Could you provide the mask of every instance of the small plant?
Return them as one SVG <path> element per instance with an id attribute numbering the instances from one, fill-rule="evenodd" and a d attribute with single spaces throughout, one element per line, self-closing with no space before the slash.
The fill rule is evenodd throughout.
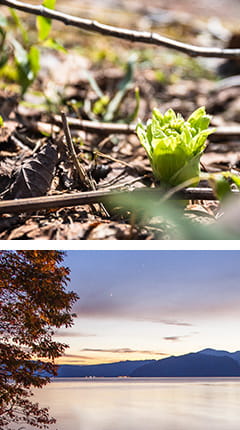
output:
<path id="1" fill-rule="evenodd" d="M 170 108 L 163 116 L 157 108 L 153 109 L 152 117 L 145 126 L 139 121 L 136 128 L 136 131 L 141 143 L 145 149 L 149 158 L 155 178 L 167 187 L 172 186 L 176 186 L 186 182 L 191 183 L 196 186 L 200 178 L 200 157 L 206 146 L 206 140 L 209 134 L 215 131 L 208 128 L 210 121 L 210 116 L 206 114 L 204 107 L 200 107 L 192 113 L 189 118 L 185 121 L 181 114 L 177 114 Z"/>
<path id="2" fill-rule="evenodd" d="M 64 48 L 56 40 L 49 38 L 49 36 L 51 29 L 51 20 L 41 16 L 36 17 L 36 27 L 37 31 L 33 41 L 29 37 L 29 30 L 25 25 L 24 21 L 20 17 L 15 10 L 10 8 L 10 12 L 12 20 L 14 32 L 8 30 L 8 36 L 6 28 L 9 24 L 6 19 L 0 16 L 0 67 L 2 76 L 6 77 L 11 81 L 15 81 L 20 85 L 22 94 L 23 96 L 39 74 L 40 66 L 41 48 L 48 48 L 66 52 Z M 42 4 L 45 7 L 49 9 L 54 9 L 55 5 L 55 0 L 44 0 Z M 12 49 L 9 48 L 10 45 Z"/>

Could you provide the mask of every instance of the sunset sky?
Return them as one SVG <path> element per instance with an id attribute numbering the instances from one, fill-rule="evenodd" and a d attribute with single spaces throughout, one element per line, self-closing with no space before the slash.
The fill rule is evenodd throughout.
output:
<path id="1" fill-rule="evenodd" d="M 80 297 L 73 310 L 77 313 L 74 326 L 69 329 L 61 329 L 55 338 L 71 346 L 58 363 L 89 364 L 118 361 L 122 360 L 159 359 L 171 355 L 178 355 L 203 349 L 209 347 L 231 351 L 240 350 L 239 336 L 240 318 L 240 251 L 68 251 L 64 262 L 71 270 L 71 281 L 68 288 L 77 292 Z"/>

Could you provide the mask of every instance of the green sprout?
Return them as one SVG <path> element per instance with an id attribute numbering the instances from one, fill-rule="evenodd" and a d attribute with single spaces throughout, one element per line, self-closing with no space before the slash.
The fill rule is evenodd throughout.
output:
<path id="1" fill-rule="evenodd" d="M 206 140 L 209 134 L 213 133 L 214 129 L 208 129 L 211 117 L 207 115 L 204 107 L 200 107 L 191 114 L 189 118 L 185 121 L 181 114 L 177 114 L 171 109 L 167 110 L 163 116 L 157 108 L 153 109 L 152 117 L 145 126 L 139 121 L 136 128 L 136 131 L 141 143 L 145 149 L 149 158 L 155 178 L 166 186 L 177 186 L 181 184 L 186 183 L 196 186 L 200 178 L 200 158 L 206 146 Z"/>

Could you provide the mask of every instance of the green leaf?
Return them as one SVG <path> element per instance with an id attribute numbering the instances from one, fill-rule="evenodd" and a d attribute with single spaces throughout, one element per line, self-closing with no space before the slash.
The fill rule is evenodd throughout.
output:
<path id="1" fill-rule="evenodd" d="M 143 124 L 139 121 L 136 127 L 136 132 L 140 141 L 142 145 L 145 149 L 149 158 L 151 159 L 152 149 L 151 144 L 150 146 L 150 141 L 147 136 L 147 133 Z"/>
<path id="2" fill-rule="evenodd" d="M 163 121 L 165 124 L 170 122 L 171 121 L 177 120 L 176 119 L 176 115 L 174 111 L 172 110 L 174 109 L 169 108 L 171 109 L 168 109 L 164 115 Z"/>
<path id="3" fill-rule="evenodd" d="M 38 47 L 34 46 L 32 46 L 29 51 L 28 56 L 30 68 L 31 72 L 32 71 L 34 79 L 36 77 L 40 69 L 40 52 Z"/>
<path id="4" fill-rule="evenodd" d="M 216 196 L 220 201 L 224 200 L 227 196 L 231 195 L 231 186 L 229 182 L 226 177 L 225 178 L 223 174 L 214 174 L 216 175 L 211 175 L 209 178 L 209 182 L 213 189 L 214 193 Z"/>
<path id="5" fill-rule="evenodd" d="M 205 107 L 199 107 L 201 108 L 196 109 L 189 117 L 187 121 L 191 124 L 191 126 L 195 127 L 195 125 L 202 117 L 206 115 Z"/>
<path id="6" fill-rule="evenodd" d="M 161 181 L 165 184 L 176 185 L 175 181 L 172 182 L 171 178 L 185 165 L 186 161 L 186 154 L 179 144 L 178 146 L 179 140 L 174 137 L 168 137 L 163 139 L 159 139 L 157 143 L 153 143 L 154 151 L 152 157 L 152 167 L 154 175 L 157 179 Z"/>
<path id="7" fill-rule="evenodd" d="M 161 138 L 165 138 L 166 136 L 166 135 L 161 128 L 159 124 L 159 122 L 157 118 L 153 115 L 151 126 L 152 136 L 157 139 Z"/>
<path id="8" fill-rule="evenodd" d="M 55 7 L 56 0 L 44 0 L 42 4 L 43 6 L 49 9 L 54 9 Z"/>
<path id="9" fill-rule="evenodd" d="M 159 124 L 159 128 L 162 125 L 164 116 L 161 113 L 157 108 L 154 108 L 152 112 L 152 116 L 154 120 L 155 118 L 158 122 Z"/>
<path id="10" fill-rule="evenodd" d="M 50 32 L 52 23 L 51 19 L 42 16 L 38 16 L 36 19 L 36 23 L 38 31 L 38 39 L 39 41 L 43 41 L 48 38 Z M 54 9 L 55 7 L 55 0 L 44 0 L 42 4 L 45 7 L 49 9 Z"/>
<path id="11" fill-rule="evenodd" d="M 104 95 L 104 96 L 96 101 L 93 106 L 93 110 L 92 108 L 94 114 L 99 115 L 99 114 L 103 115 L 109 102 L 109 97 Z"/>
<path id="12" fill-rule="evenodd" d="M 67 51 L 59 42 L 54 39 L 48 38 L 50 39 L 48 39 L 44 41 L 42 46 L 59 51 L 64 53 L 68 52 Z"/>
<path id="13" fill-rule="evenodd" d="M 197 154 L 194 158 L 192 158 L 189 160 L 185 161 L 185 163 L 182 168 L 177 171 L 173 176 L 171 179 L 171 184 L 173 185 L 177 185 L 183 183 L 192 179 L 193 181 L 192 186 L 197 186 L 199 182 L 200 172 L 200 158 L 201 154 Z"/>
<path id="14" fill-rule="evenodd" d="M 125 76 L 119 84 L 119 89 L 112 99 L 108 105 L 106 113 L 104 117 L 104 121 L 108 122 L 114 120 L 116 114 L 128 90 L 131 88 L 132 84 L 134 69 L 136 61 L 136 59 L 137 58 L 133 57 L 128 60 Z"/>
<path id="15" fill-rule="evenodd" d="M 232 174 L 231 173 L 231 178 L 235 185 L 240 189 L 240 177 L 236 175 Z"/>
<path id="16" fill-rule="evenodd" d="M 0 126 L 1 128 L 4 124 L 4 122 L 2 117 L 0 114 Z"/>

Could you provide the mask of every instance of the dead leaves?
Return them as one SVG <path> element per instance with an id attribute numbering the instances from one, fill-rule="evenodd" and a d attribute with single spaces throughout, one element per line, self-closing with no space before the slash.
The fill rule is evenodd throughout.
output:
<path id="1" fill-rule="evenodd" d="M 57 146 L 49 143 L 46 143 L 40 151 L 30 158 L 25 160 L 22 165 L 17 170 L 14 175 L 14 181 L 7 192 L 3 195 L 5 199 L 16 199 L 30 197 L 36 197 L 45 195 L 51 185 L 58 158 Z"/>

